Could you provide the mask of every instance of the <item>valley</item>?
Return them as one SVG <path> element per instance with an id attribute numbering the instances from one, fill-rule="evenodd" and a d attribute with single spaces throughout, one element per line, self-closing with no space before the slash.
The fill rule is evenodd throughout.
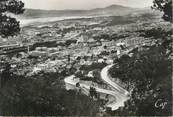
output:
<path id="1" fill-rule="evenodd" d="M 121 114 L 129 107 L 128 102 L 132 100 L 136 92 L 134 94 L 135 89 L 141 81 L 137 79 L 143 75 L 143 71 L 136 70 L 140 64 L 147 68 L 142 62 L 148 60 L 150 54 L 154 56 L 159 54 L 161 59 L 165 53 L 170 53 L 169 44 L 164 46 L 164 52 L 159 53 L 163 40 L 159 37 L 157 35 L 168 37 L 168 43 L 169 41 L 171 28 L 169 24 L 161 19 L 159 14 L 156 12 L 144 9 L 140 10 L 119 6 L 113 5 L 108 7 L 90 10 L 75 11 L 71 10 L 59 11 L 45 11 L 28 9 L 24 15 L 19 18 L 22 27 L 19 35 L 12 37 L 0 39 L 0 72 L 2 76 L 11 78 L 9 81 L 17 83 L 26 82 L 21 87 L 14 84 L 14 87 L 29 93 L 36 90 L 40 91 L 42 93 L 34 93 L 33 98 L 35 95 L 37 101 L 30 101 L 35 105 L 40 105 L 44 104 L 48 106 L 53 102 L 51 108 L 55 112 L 62 112 L 61 115 L 71 114 L 76 115 L 79 113 L 77 109 L 73 114 L 73 109 L 71 103 L 75 104 L 71 98 L 75 98 L 76 103 L 80 103 L 78 109 L 85 109 L 84 105 L 87 103 L 90 108 L 91 115 L 114 116 L 112 115 Z M 172 58 L 172 54 L 169 54 L 167 59 L 162 59 L 169 63 Z M 11 85 L 5 80 L 1 80 L 1 85 L 7 82 L 7 86 Z M 154 85 L 150 92 L 156 95 Z M 87 113 L 81 110 L 79 115 L 87 115 Z M 137 82 L 135 82 L 129 71 L 135 76 Z M 144 70 L 144 74 L 150 76 L 150 72 Z M 142 99 L 151 94 L 144 92 L 145 96 L 140 98 Z M 44 91 L 51 92 L 47 98 Z M 4 72 L 8 72 L 12 74 L 3 76 Z M 13 77 L 23 80 L 14 81 Z M 149 65 L 155 64 L 153 59 Z M 17 97 L 18 93 L 17 90 L 16 90 L 15 94 Z M 127 78 L 132 79 L 132 81 L 128 81 Z M 20 95 L 26 95 L 24 92 Z M 61 104 L 61 96 L 63 101 Z M 162 33 L 157 33 L 158 30 Z M 142 54 L 145 54 L 144 59 Z M 155 71 L 160 70 L 160 67 Z M 139 72 L 139 75 L 134 74 Z M 137 98 L 143 94 L 138 96 L 136 93 Z M 128 71 L 124 72 L 126 68 Z M 26 89 L 28 85 L 29 90 Z M 150 85 L 144 85 L 150 87 Z M 155 83 L 153 80 L 150 81 Z M 32 90 L 32 85 L 34 86 Z"/>

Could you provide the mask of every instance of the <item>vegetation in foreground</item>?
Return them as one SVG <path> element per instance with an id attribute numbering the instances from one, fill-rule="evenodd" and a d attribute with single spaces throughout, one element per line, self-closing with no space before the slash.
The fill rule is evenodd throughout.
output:
<path id="1" fill-rule="evenodd" d="M 54 116 L 52 115 L 67 116 L 73 115 L 76 116 L 94 116 L 98 113 L 99 109 L 99 103 L 94 101 L 88 97 L 76 92 L 77 91 L 69 91 L 65 90 L 64 83 L 59 79 L 60 75 L 56 73 L 39 73 L 41 74 L 31 77 L 16 76 L 11 74 L 8 78 L 10 80 L 4 84 L 3 82 L 3 87 L 1 87 L 0 94 L 0 107 L 1 107 L 0 111 L 0 115 L 45 115 Z M 1 77 L 3 77 L 2 74 Z"/>
<path id="2" fill-rule="evenodd" d="M 16 0 L 1 0 L 0 3 L 0 36 L 5 37 L 17 35 L 20 31 L 20 28 L 19 21 L 18 21 L 14 18 L 6 14 L 8 13 L 12 13 L 16 15 L 21 14 L 24 12 L 24 3 L 22 1 Z"/>
<path id="3" fill-rule="evenodd" d="M 153 37 L 157 40 L 157 44 L 151 47 L 143 47 L 141 51 L 137 51 L 140 49 L 135 49 L 131 52 L 134 54 L 132 58 L 127 55 L 123 55 L 120 59 L 114 61 L 118 63 L 118 67 L 116 66 L 110 69 L 110 73 L 112 77 L 118 77 L 122 82 L 126 83 L 126 87 L 130 92 L 131 90 L 131 96 L 130 100 L 127 101 L 125 107 L 116 111 L 111 114 L 114 115 L 130 115 L 134 116 L 139 115 L 147 116 L 151 115 L 156 116 L 163 116 L 172 115 L 172 78 L 171 80 L 172 74 L 172 62 L 171 58 L 172 48 L 171 43 L 172 45 L 171 36 L 171 30 L 166 30 L 166 31 L 160 28 L 156 29 L 153 29 L 149 31 L 146 31 L 146 36 L 149 37 Z"/>
<path id="4" fill-rule="evenodd" d="M 172 105 L 171 76 L 171 69 L 172 71 L 171 61 L 169 58 L 170 53 L 172 52 L 170 36 L 166 32 L 160 33 L 158 29 L 154 33 L 149 31 L 146 36 L 151 36 L 155 38 L 160 37 L 166 40 L 161 40 L 161 44 L 158 44 L 144 51 L 134 51 L 134 57 L 124 56 L 115 62 L 119 63 L 119 68 L 113 67 L 111 73 L 112 76 L 118 76 L 123 82 L 127 83 L 127 87 L 129 90 L 132 86 L 132 95 L 131 99 L 127 102 L 125 107 L 115 112 L 109 112 L 113 115 L 171 115 Z M 0 95 L 0 114 L 3 115 L 70 115 L 81 115 L 94 116 L 98 111 L 99 103 L 94 102 L 87 97 L 76 93 L 72 91 L 66 91 L 63 86 L 58 74 L 44 74 L 31 77 L 16 76 L 11 73 L 8 65 L 6 70 L 0 75 L 0 79 L 5 79 L 5 83 L 3 82 L 1 86 Z M 14 36 L 20 32 L 19 22 L 14 18 L 4 15 L 6 11 L 16 14 L 23 13 L 24 9 L 23 10 L 24 4 L 17 0 L 0 0 L 0 35 L 3 37 Z M 158 9 L 164 12 L 163 19 L 167 21 L 172 22 L 172 0 L 154 0 L 154 8 Z M 160 100 L 162 105 L 157 105 Z M 163 37 L 168 37 L 166 39 Z"/>

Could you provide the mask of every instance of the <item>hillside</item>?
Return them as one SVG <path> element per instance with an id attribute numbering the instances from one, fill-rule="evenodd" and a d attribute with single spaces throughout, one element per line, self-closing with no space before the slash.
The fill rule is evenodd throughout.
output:
<path id="1" fill-rule="evenodd" d="M 118 5 L 113 5 L 103 8 L 99 8 L 88 10 L 48 10 L 32 9 L 26 9 L 25 13 L 21 16 L 24 18 L 37 18 L 54 17 L 59 17 L 76 16 L 88 16 L 99 15 L 97 16 L 102 15 L 113 15 L 120 16 L 128 14 L 136 10 L 136 9 L 128 7 L 126 7 Z"/>

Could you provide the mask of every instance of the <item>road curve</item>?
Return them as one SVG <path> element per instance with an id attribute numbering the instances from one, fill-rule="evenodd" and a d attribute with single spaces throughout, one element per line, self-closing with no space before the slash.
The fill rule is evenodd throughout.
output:
<path id="1" fill-rule="evenodd" d="M 109 90 L 96 87 L 93 88 L 95 88 L 97 92 L 107 94 L 112 96 L 116 99 L 114 101 L 108 104 L 106 104 L 106 107 L 110 107 L 112 110 L 112 111 L 116 110 L 120 107 L 123 107 L 124 106 L 124 102 L 128 99 L 128 95 L 127 97 L 128 92 L 115 83 L 110 80 L 108 74 L 108 70 L 114 65 L 110 65 L 106 67 L 101 71 L 101 76 L 102 80 L 103 80 L 108 84 L 112 86 L 115 90 Z M 79 82 L 79 80 L 75 79 L 75 75 L 71 75 L 71 76 L 65 78 L 64 80 L 66 84 L 69 84 L 75 86 L 77 85 L 75 84 Z M 80 87 L 84 90 L 90 90 L 90 86 L 85 84 L 80 83 Z M 70 90 L 70 88 L 66 87 L 67 90 Z"/>
<path id="2" fill-rule="evenodd" d="M 110 85 L 122 95 L 123 93 L 123 95 L 127 95 L 130 93 L 128 91 L 124 89 L 120 86 L 111 80 L 111 75 L 110 77 L 108 73 L 109 69 L 114 65 L 110 65 L 106 66 L 106 67 L 102 69 L 101 73 L 101 77 L 103 81 L 104 81 L 108 84 Z"/>

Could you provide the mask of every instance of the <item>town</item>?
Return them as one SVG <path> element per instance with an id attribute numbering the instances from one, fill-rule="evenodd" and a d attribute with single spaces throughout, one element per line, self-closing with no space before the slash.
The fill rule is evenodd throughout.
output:
<path id="1" fill-rule="evenodd" d="M 109 23 L 108 18 L 95 18 L 93 19 L 83 19 L 82 21 L 78 19 L 70 21 L 71 20 L 50 23 L 42 25 L 37 26 L 33 25 L 22 28 L 22 34 L 18 36 L 14 37 L 14 39 L 8 38 L 8 40 L 3 40 L 3 41 L 0 47 L 1 56 L 2 59 L 9 55 L 12 57 L 8 60 L 12 62 L 11 65 L 15 64 L 13 67 L 21 68 L 18 66 L 22 66 L 22 64 L 27 64 L 20 69 L 23 70 L 17 73 L 22 73 L 30 75 L 38 72 L 43 70 L 46 71 L 58 71 L 63 67 L 68 67 L 65 65 L 71 66 L 75 61 L 76 66 L 85 65 L 90 65 L 94 62 L 105 62 L 109 64 L 113 63 L 113 58 L 121 56 L 124 52 L 128 53 L 131 50 L 137 47 L 141 47 L 141 45 L 146 46 L 150 46 L 155 43 L 150 40 L 140 36 L 137 30 L 139 30 L 140 26 L 138 26 L 138 29 L 132 24 L 128 26 L 126 25 L 123 26 L 121 25 L 106 27 L 107 23 Z M 100 19 L 100 23 L 95 21 Z M 132 53 L 128 54 L 132 56 Z M 131 32 L 125 31 L 130 30 Z M 105 20 L 107 21 L 105 24 Z"/>
<path id="2" fill-rule="evenodd" d="M 0 74 L 7 70 L 15 76 L 23 76 L 29 79 L 36 79 L 41 75 L 48 75 L 52 74 L 56 76 L 54 81 L 52 81 L 51 86 L 61 81 L 61 86 L 68 91 L 75 91 L 75 95 L 83 95 L 87 96 L 94 101 L 99 103 L 99 114 L 106 115 L 113 115 L 118 109 L 123 110 L 123 107 L 126 107 L 128 101 L 133 96 L 132 92 L 136 90 L 134 86 L 138 86 L 137 82 L 121 78 L 124 77 L 128 77 L 123 74 L 128 74 L 130 70 L 135 71 L 137 67 L 132 69 L 131 66 L 141 64 L 143 59 L 148 59 L 146 53 L 151 51 L 151 53 L 158 49 L 163 42 L 160 38 L 157 40 L 157 31 L 163 28 L 169 32 L 167 34 L 170 38 L 170 32 L 171 28 L 169 24 L 163 21 L 159 21 L 157 13 L 151 16 L 151 13 L 140 13 L 140 16 L 133 14 L 126 16 L 108 16 L 61 20 L 43 23 L 34 23 L 21 27 L 20 34 L 13 37 L 4 38 L 0 37 Z M 169 60 L 172 59 L 173 54 L 169 54 Z M 172 53 L 168 48 L 165 53 Z M 3 85 L 4 81 L 2 79 L 0 85 Z M 148 80 L 147 82 L 149 85 L 152 81 Z M 126 66 L 128 71 L 124 73 Z M 135 78 L 139 76 L 134 73 Z M 61 105 L 62 112 L 64 107 Z M 142 74 L 141 71 L 136 71 Z M 147 95 L 149 93 L 143 93 Z"/>

